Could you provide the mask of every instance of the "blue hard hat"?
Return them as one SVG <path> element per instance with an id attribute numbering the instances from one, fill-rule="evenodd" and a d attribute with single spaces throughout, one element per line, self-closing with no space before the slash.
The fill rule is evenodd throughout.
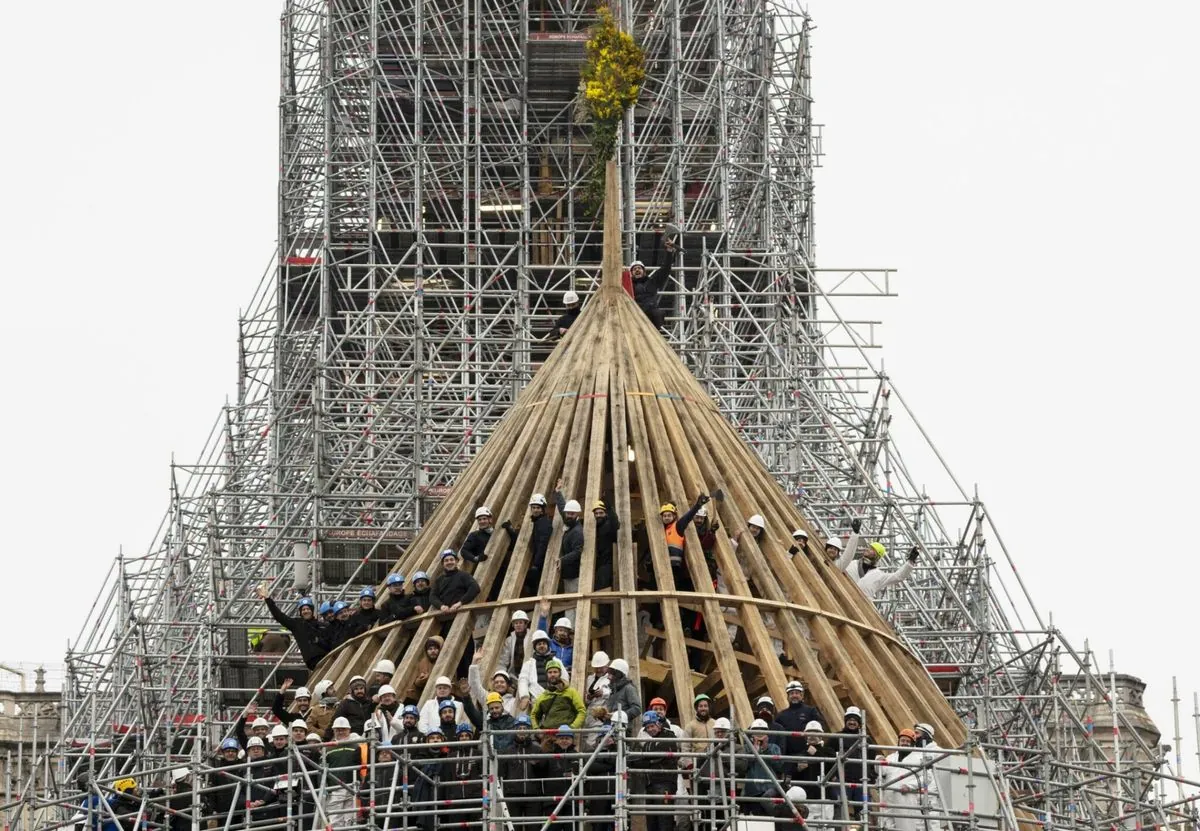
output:
<path id="1" fill-rule="evenodd" d="M 436 735 L 443 736 L 445 735 L 440 726 L 436 725 L 425 731 L 423 735 L 427 736 Z"/>
<path id="2" fill-rule="evenodd" d="M 405 583 L 405 578 L 403 574 L 393 573 L 387 577 L 386 584 L 389 587 L 397 584 L 402 585 Z"/>
<path id="3" fill-rule="evenodd" d="M 319 610 L 320 614 L 324 615 L 332 611 L 332 604 L 328 601 L 323 601 L 320 605 Z"/>
<path id="4" fill-rule="evenodd" d="M 532 726 L 531 720 L 529 716 L 525 714 L 521 714 L 516 717 L 515 722 L 516 726 Z"/>
<path id="5" fill-rule="evenodd" d="M 315 605 L 313 599 L 310 597 L 301 597 L 296 606 L 299 608 L 305 607 L 314 608 Z"/>
<path id="6" fill-rule="evenodd" d="M 376 597 L 374 588 L 370 587 L 365 587 L 360 591 L 359 598 L 370 598 L 374 599 Z"/>
<path id="7" fill-rule="evenodd" d="M 420 709 L 415 705 L 410 704 L 404 706 L 401 712 L 402 717 L 403 716 L 411 715 L 419 717 L 420 715 Z"/>
<path id="8" fill-rule="evenodd" d="M 446 698 L 438 701 L 438 708 L 439 712 L 444 709 L 448 708 L 452 709 L 456 709 L 456 702 L 452 699 Z"/>
<path id="9" fill-rule="evenodd" d="M 456 736 L 464 733 L 474 733 L 474 730 L 471 724 L 465 723 L 459 723 L 456 728 Z"/>
<path id="10" fill-rule="evenodd" d="M 560 737 L 563 736 L 573 736 L 574 731 L 572 727 L 565 724 L 557 728 L 556 735 Z"/>
<path id="11" fill-rule="evenodd" d="M 241 750 L 240 745 L 237 739 L 231 738 L 227 738 L 222 741 L 220 748 L 222 751 L 227 750 Z"/>
<path id="12" fill-rule="evenodd" d="M 446 549 L 442 550 L 439 556 L 439 560 L 443 560 L 448 557 L 452 557 L 457 559 L 457 554 L 451 547 Z"/>
<path id="13" fill-rule="evenodd" d="M 335 602 L 331 610 L 336 614 L 348 608 L 348 604 L 344 601 L 340 601 Z"/>
<path id="14" fill-rule="evenodd" d="M 429 581 L 429 575 L 424 571 L 416 571 L 413 577 L 413 581 L 414 583 L 419 580 Z"/>
<path id="15" fill-rule="evenodd" d="M 660 717 L 658 713 L 653 711 L 646 711 L 642 717 L 642 724 L 645 725 L 659 723 L 660 721 Z"/>

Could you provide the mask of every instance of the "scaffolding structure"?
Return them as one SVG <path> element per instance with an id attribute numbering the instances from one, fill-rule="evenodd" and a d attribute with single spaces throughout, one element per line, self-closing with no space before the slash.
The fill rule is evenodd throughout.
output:
<path id="1" fill-rule="evenodd" d="M 552 325 L 566 291 L 591 292 L 600 276 L 600 227 L 582 201 L 591 160 L 576 71 L 595 6 L 553 0 L 285 0 L 281 32 L 279 248 L 239 321 L 237 395 L 220 413 L 197 462 L 172 464 L 169 508 L 148 551 L 116 559 L 67 656 L 61 742 L 41 762 L 57 771 L 56 783 L 15 789 L 5 814 L 33 827 L 58 823 L 81 769 L 109 784 L 130 770 L 158 771 L 207 759 L 247 704 L 285 677 L 306 676 L 295 652 L 262 651 L 261 633 L 273 626 L 252 590 L 266 583 L 276 594 L 332 599 L 379 582 L 552 350 Z M 1176 735 L 1174 760 L 1127 713 L 1115 681 L 1086 649 L 1076 649 L 1036 610 L 981 498 L 960 485 L 879 363 L 875 301 L 894 295 L 890 271 L 818 269 L 814 249 L 813 176 L 823 150 L 812 112 L 809 17 L 775 0 L 633 0 L 615 8 L 647 53 L 647 82 L 619 140 L 628 257 L 662 262 L 664 228 L 681 242 L 664 335 L 815 526 L 839 535 L 854 517 L 891 550 L 921 549 L 915 577 L 880 600 L 888 618 L 937 680 L 970 729 L 970 750 L 1009 802 L 995 823 L 1084 827 L 1193 824 L 1194 785 L 1182 782 Z M 1094 732 L 1096 707 L 1108 706 L 1112 737 Z"/>

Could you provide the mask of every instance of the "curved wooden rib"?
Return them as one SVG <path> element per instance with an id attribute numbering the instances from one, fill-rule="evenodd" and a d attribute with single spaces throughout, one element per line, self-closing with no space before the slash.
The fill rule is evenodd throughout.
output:
<path id="1" fill-rule="evenodd" d="M 964 727 L 926 672 L 848 577 L 831 566 L 816 540 L 795 559 L 788 556 L 791 528 L 810 527 L 780 487 L 621 286 L 618 187 L 614 165 L 609 165 L 603 276 L 599 290 L 397 565 L 396 571 L 440 573 L 439 551 L 460 546 L 472 526 L 475 507 L 489 504 L 498 523 L 508 518 L 522 526 L 510 555 L 506 533 L 494 533 L 486 561 L 473 569 L 485 600 L 494 589 L 498 600 L 473 604 L 455 616 L 423 695 L 430 695 L 433 677 L 451 672 L 473 635 L 476 617 L 491 614 L 479 651 L 484 676 L 491 672 L 509 628 L 509 611 L 549 600 L 555 612 L 572 609 L 576 619 L 573 683 L 583 683 L 594 648 L 629 660 L 635 681 L 645 681 L 644 693 L 672 697 L 684 712 L 696 691 L 704 691 L 744 726 L 751 717 L 751 695 L 765 691 L 782 703 L 788 678 L 802 676 L 817 707 L 831 717 L 850 703 L 865 709 L 875 738 L 894 744 L 897 730 L 921 720 L 934 724 L 944 745 L 963 741 Z M 523 520 L 532 493 L 550 494 L 561 476 L 565 496 L 584 503 L 585 546 L 578 593 L 561 592 L 557 553 L 564 528 L 558 516 L 537 597 L 519 597 L 531 559 L 531 523 Z M 394 685 L 402 689 L 415 673 L 426 638 L 449 619 L 428 614 L 371 631 L 345 644 L 321 663 L 312 679 L 329 678 L 343 691 L 350 675 L 365 674 L 380 657 L 397 661 Z M 659 501 L 689 502 L 720 487 L 726 497 L 708 508 L 722 523 L 713 554 L 731 594 L 706 590 L 711 582 L 694 527 L 687 529 L 686 567 L 697 592 L 677 591 L 656 514 Z M 596 556 L 591 502 L 608 494 L 622 523 L 615 552 L 613 589 L 597 593 L 592 581 Z M 638 656 L 638 610 L 657 604 L 664 624 L 650 638 L 660 657 Z M 633 524 L 645 520 L 654 589 L 638 588 Z M 684 637 L 679 609 L 697 610 L 708 622 L 708 642 Z M 735 550 L 728 532 L 738 532 L 752 513 L 764 514 L 769 528 L 759 541 L 743 534 Z M 613 605 L 612 626 L 593 632 L 592 619 L 597 602 Z M 797 668 L 784 669 L 774 652 L 772 638 L 782 642 Z M 689 650 L 704 661 L 705 674 L 688 668 Z M 731 641 L 725 622 L 738 626 L 743 636 Z"/>

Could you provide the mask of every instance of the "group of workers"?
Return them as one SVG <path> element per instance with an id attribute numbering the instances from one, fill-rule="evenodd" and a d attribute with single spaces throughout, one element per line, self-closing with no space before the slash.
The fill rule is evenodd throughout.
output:
<path id="1" fill-rule="evenodd" d="M 673 231 L 664 235 L 662 248 L 656 250 L 655 270 L 651 274 L 642 260 L 634 260 L 628 267 L 631 293 L 635 302 L 656 328 L 662 328 L 665 322 L 665 316 L 660 303 L 660 291 L 671 282 L 675 256 L 678 250 L 677 232 Z M 582 312 L 580 295 L 575 290 L 567 290 L 563 296 L 564 313 L 555 320 L 551 334 L 556 339 L 563 338 Z"/>
<path id="2" fill-rule="evenodd" d="M 725 824 L 733 814 L 771 818 L 795 828 L 862 818 L 863 810 L 875 810 L 880 827 L 894 831 L 940 831 L 944 811 L 934 770 L 945 753 L 934 743 L 935 728 L 925 723 L 901 731 L 896 748 L 881 748 L 872 740 L 858 707 L 847 707 L 839 728 L 826 726 L 822 713 L 806 702 L 804 685 L 796 679 L 787 685 L 787 706 L 779 711 L 769 695 L 756 699 L 752 721 L 740 730 L 727 717 L 714 717 L 710 696 L 698 694 L 686 719 L 673 719 L 666 699 L 653 698 L 644 712 L 624 661 L 596 653 L 583 695 L 564 692 L 558 658 L 551 659 L 547 682 L 530 713 L 514 711 L 506 673 L 497 672 L 491 691 L 483 695 L 477 674 L 470 679 L 470 694 L 456 695 L 448 678 L 439 678 L 429 702 L 401 704 L 390 680 L 394 666 L 377 666 L 370 679 L 355 676 L 340 702 L 323 680 L 316 697 L 337 700 L 329 719 L 305 688 L 296 689 L 294 707 L 284 707 L 285 682 L 272 708 L 280 722 L 240 722 L 205 766 L 172 771 L 170 790 L 149 793 L 165 799 L 164 826 L 190 829 L 195 804 L 216 827 L 235 828 L 303 817 L 327 827 L 342 827 L 386 815 L 390 828 L 462 826 L 485 810 L 482 739 L 492 751 L 493 796 L 515 827 L 549 816 L 561 831 L 582 822 L 612 829 L 617 780 L 616 745 L 621 741 L 632 754 L 623 764 L 631 785 L 622 789 L 633 814 L 644 813 L 647 831 L 672 831 L 681 818 Z M 135 779 L 116 783 L 124 803 L 101 806 L 92 798 L 84 807 L 96 831 L 118 831 L 105 823 L 121 808 L 140 805 Z"/>

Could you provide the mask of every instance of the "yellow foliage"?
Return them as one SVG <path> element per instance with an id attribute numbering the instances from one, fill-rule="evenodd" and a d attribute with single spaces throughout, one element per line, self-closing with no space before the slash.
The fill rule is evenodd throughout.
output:
<path id="1" fill-rule="evenodd" d="M 611 121 L 619 119 L 625 110 L 635 104 L 645 75 L 644 54 L 630 33 L 620 31 L 610 9 L 602 5 L 598 10 L 598 19 L 586 44 L 586 59 L 581 75 L 585 83 L 585 98 L 592 116 L 598 121 Z"/>

